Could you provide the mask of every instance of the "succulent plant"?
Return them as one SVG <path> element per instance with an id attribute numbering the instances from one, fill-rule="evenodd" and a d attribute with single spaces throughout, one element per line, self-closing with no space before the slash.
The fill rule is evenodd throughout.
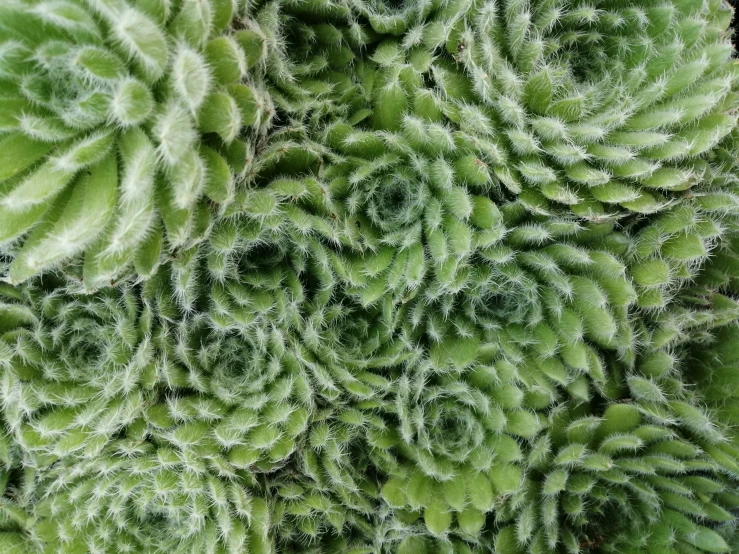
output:
<path id="1" fill-rule="evenodd" d="M 22 552 L 310 553 L 695 554 L 739 549 L 739 390 L 736 385 L 739 335 L 739 79 L 729 27 L 733 11 L 723 0 L 604 1 L 524 0 L 279 0 L 13 0 L 0 8 L 0 270 L 0 484 L 0 546 Z"/>
<path id="2" fill-rule="evenodd" d="M 0 240 L 15 257 L 9 271 L 10 282 L 19 282 L 84 254 L 87 286 L 94 288 L 107 284 L 133 263 L 138 274 L 146 278 L 165 252 L 202 239 L 214 211 L 209 202 L 222 207 L 233 198 L 235 181 L 243 180 L 244 163 L 258 135 L 268 129 L 274 113 L 262 79 L 270 52 L 269 41 L 257 22 L 259 15 L 230 0 L 171 2 L 79 1 L 21 1 L 6 3 L 0 13 L 1 76 L 2 80 L 2 191 Z"/>

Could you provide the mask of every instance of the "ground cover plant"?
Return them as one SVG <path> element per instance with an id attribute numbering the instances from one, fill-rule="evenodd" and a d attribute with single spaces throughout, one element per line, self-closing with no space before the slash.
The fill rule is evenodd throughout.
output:
<path id="1" fill-rule="evenodd" d="M 732 8 L 722 0 L 4 0 L 0 11 L 0 553 L 97 553 L 606 554 L 695 554 L 739 552 L 739 65 L 732 42 Z"/>

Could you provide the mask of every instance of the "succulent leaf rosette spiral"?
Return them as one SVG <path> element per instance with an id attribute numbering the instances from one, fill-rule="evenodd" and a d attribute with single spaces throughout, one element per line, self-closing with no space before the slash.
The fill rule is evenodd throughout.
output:
<path id="1" fill-rule="evenodd" d="M 703 554 L 739 551 L 739 126 L 739 67 L 731 41 L 732 7 L 720 0 L 12 0 L 0 9 L 0 310 L 0 551 L 64 554 L 82 552 L 444 554 Z"/>
<path id="2" fill-rule="evenodd" d="M 10 282 L 20 282 L 84 253 L 87 286 L 94 289 L 115 279 L 125 267 L 134 264 L 137 272 L 146 278 L 162 253 L 198 240 L 208 227 L 212 209 L 206 200 L 221 206 L 230 202 L 255 138 L 269 126 L 273 110 L 261 81 L 268 50 L 268 38 L 243 5 L 231 1 L 139 2 L 109 1 L 87 2 L 63 1 L 18 1 L 3 6 L 0 21 L 2 97 L 2 243 L 11 245 L 14 260 L 9 273 Z"/>

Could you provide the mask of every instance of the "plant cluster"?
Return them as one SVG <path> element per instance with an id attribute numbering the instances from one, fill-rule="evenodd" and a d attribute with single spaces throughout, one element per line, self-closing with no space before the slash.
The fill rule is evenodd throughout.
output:
<path id="1" fill-rule="evenodd" d="M 724 0 L 415 0 L 9 0 L 0 7 L 0 421 L 0 551 L 12 553 L 304 553 L 697 554 L 739 551 L 739 67 L 731 41 L 732 10 Z"/>

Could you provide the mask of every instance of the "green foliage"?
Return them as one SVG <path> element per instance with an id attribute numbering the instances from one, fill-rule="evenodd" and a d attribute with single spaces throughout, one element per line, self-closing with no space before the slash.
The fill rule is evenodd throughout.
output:
<path id="1" fill-rule="evenodd" d="M 558 0 L 330 0 L 13 0 L 0 7 L 0 317 L 0 542 L 2 552 L 343 553 L 707 553 L 739 550 L 739 217 L 738 71 L 728 29 L 733 10 L 721 0 L 567 2 Z"/>
<path id="2" fill-rule="evenodd" d="M 2 102 L 9 110 L 0 125 L 3 143 L 1 154 L 0 245 L 14 257 L 7 279 L 14 284 L 84 255 L 86 286 L 92 291 L 131 272 L 134 258 L 147 250 L 169 251 L 202 241 L 203 217 L 216 216 L 233 198 L 235 182 L 245 179 L 244 168 L 228 160 L 233 149 L 253 150 L 254 138 L 268 130 L 274 111 L 263 81 L 264 66 L 273 55 L 258 22 L 260 15 L 233 1 L 164 2 L 42 1 L 23 0 L 6 3 L 0 12 Z M 143 278 L 151 273 L 135 268 Z M 250 30 L 233 30 L 235 23 Z"/>

